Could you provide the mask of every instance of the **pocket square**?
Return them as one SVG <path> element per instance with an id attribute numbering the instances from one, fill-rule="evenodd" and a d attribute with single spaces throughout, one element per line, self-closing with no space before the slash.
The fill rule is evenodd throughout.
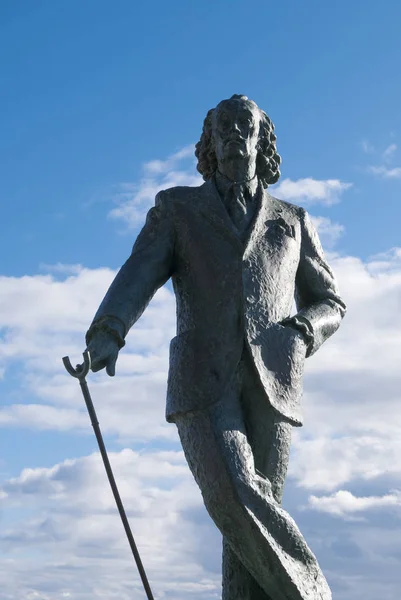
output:
<path id="1" fill-rule="evenodd" d="M 278 219 L 266 221 L 269 230 L 273 232 L 274 234 L 279 235 L 282 233 L 292 238 L 295 238 L 295 227 L 289 224 L 285 221 L 283 217 L 279 217 Z"/>

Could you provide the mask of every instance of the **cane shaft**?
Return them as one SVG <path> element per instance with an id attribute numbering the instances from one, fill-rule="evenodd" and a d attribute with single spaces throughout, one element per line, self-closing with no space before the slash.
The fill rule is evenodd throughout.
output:
<path id="1" fill-rule="evenodd" d="M 89 391 L 87 383 L 85 379 L 79 379 L 80 384 L 87 408 L 95 434 L 103 461 L 108 478 L 118 509 L 138 570 L 147 595 L 148 600 L 154 600 L 154 599 L 144 568 L 135 542 L 133 536 L 117 486 L 114 477 L 103 440 L 96 413 Z"/>

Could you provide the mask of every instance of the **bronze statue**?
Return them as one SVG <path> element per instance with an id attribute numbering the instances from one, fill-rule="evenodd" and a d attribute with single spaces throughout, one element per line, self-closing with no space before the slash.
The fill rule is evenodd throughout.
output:
<path id="1" fill-rule="evenodd" d="M 176 425 L 189 466 L 200 488 L 207 510 L 223 536 L 223 600 L 329 600 L 332 594 L 316 560 L 290 515 L 280 506 L 288 462 L 292 427 L 303 425 L 300 404 L 304 363 L 338 327 L 346 309 L 332 272 L 325 259 L 316 231 L 304 209 L 272 197 L 265 189 L 279 179 L 281 157 L 277 154 L 274 127 L 269 117 L 245 96 L 235 95 L 208 112 L 196 151 L 198 169 L 206 182 L 198 187 L 177 187 L 159 192 L 129 257 L 113 281 L 86 336 L 92 360 L 93 372 L 105 367 L 109 375 L 114 375 L 117 355 L 131 326 L 137 321 L 158 288 L 171 277 L 177 301 L 177 336 L 171 341 L 166 418 Z M 294 296 L 298 312 L 290 317 Z"/>

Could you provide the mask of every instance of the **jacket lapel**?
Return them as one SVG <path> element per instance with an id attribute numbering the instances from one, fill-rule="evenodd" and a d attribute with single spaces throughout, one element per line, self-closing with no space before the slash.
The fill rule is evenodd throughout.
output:
<path id="1" fill-rule="evenodd" d="M 247 231 L 245 240 L 241 240 L 236 231 L 229 216 L 213 180 L 209 180 L 198 189 L 201 193 L 198 204 L 199 210 L 202 215 L 214 228 L 219 233 L 229 240 L 235 245 L 236 249 L 240 250 L 244 258 L 248 257 L 260 236 L 269 236 L 269 230 L 268 223 L 282 220 L 282 209 L 276 199 L 269 194 L 266 190 L 262 189 L 262 196 L 259 200 L 254 217 L 251 222 Z"/>
<path id="2" fill-rule="evenodd" d="M 262 189 L 262 197 L 258 205 L 257 211 L 248 231 L 248 233 L 244 248 L 244 259 L 248 257 L 252 251 L 260 237 L 269 237 L 269 230 L 268 223 L 281 218 L 282 210 L 275 198 L 270 195 L 265 189 Z"/>
<path id="3" fill-rule="evenodd" d="M 243 252 L 243 244 L 235 231 L 233 225 L 221 198 L 213 181 L 209 180 L 200 188 L 201 194 L 199 205 L 199 210 L 202 215 L 215 229 L 219 233 L 229 240 L 239 249 Z"/>

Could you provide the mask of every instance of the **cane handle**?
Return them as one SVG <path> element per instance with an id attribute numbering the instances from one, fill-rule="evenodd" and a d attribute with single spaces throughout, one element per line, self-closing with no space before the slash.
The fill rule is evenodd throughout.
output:
<path id="1" fill-rule="evenodd" d="M 68 356 L 62 358 L 63 363 L 68 373 L 72 376 L 81 380 L 85 379 L 85 378 L 89 371 L 91 366 L 91 361 L 89 352 L 86 349 L 83 353 L 84 362 L 80 365 L 78 364 L 75 369 L 73 367 Z"/>

